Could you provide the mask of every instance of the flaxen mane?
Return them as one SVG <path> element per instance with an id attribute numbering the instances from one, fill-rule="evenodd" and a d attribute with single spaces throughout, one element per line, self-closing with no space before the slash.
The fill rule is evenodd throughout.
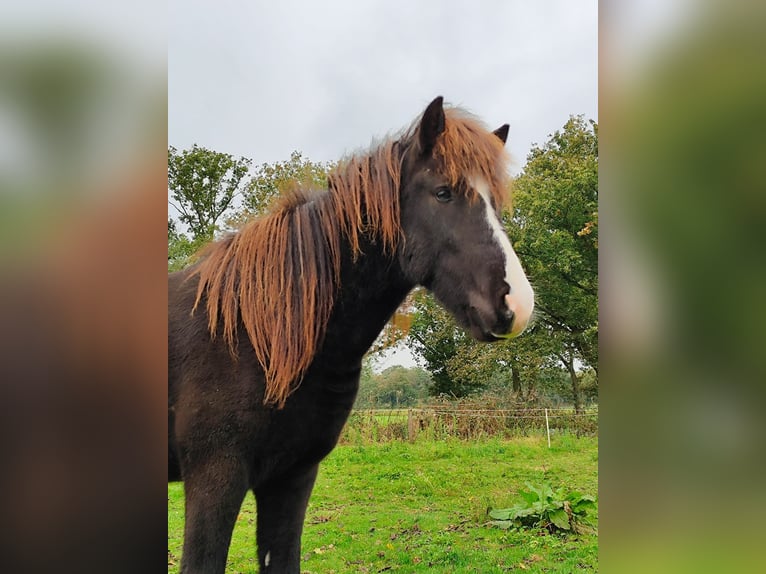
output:
<path id="1" fill-rule="evenodd" d="M 401 148 L 417 141 L 418 121 L 397 140 L 387 140 L 365 155 L 354 156 L 344 161 L 330 174 L 328 190 L 312 197 L 299 189 L 281 200 L 269 214 L 250 222 L 239 232 L 211 245 L 194 271 L 200 277 L 194 309 L 205 297 L 210 331 L 214 338 L 220 331 L 235 357 L 239 317 L 266 375 L 265 403 L 283 407 L 288 396 L 299 385 L 321 342 L 339 282 L 341 241 L 346 239 L 355 257 L 359 255 L 361 234 L 365 234 L 379 242 L 386 253 L 393 253 L 401 240 L 399 193 L 401 174 Z M 477 120 L 462 110 L 446 109 L 445 131 L 438 140 L 433 153 L 451 184 L 456 187 L 468 176 L 481 176 L 489 183 L 495 207 L 501 209 L 508 191 L 507 160 L 502 142 Z"/>

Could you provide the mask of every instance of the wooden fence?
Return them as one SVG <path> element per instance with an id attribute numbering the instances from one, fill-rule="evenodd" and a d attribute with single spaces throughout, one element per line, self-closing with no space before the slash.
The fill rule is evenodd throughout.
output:
<path id="1" fill-rule="evenodd" d="M 442 439 L 450 437 L 464 439 L 472 439 L 494 436 L 506 437 L 529 436 L 554 436 L 565 433 L 580 435 L 596 435 L 598 431 L 598 407 L 589 407 L 580 413 L 575 413 L 573 408 L 479 409 L 433 407 L 427 408 L 353 410 L 341 438 L 341 443 L 370 442 L 383 442 L 391 440 L 405 440 L 414 441 L 419 438 Z"/>

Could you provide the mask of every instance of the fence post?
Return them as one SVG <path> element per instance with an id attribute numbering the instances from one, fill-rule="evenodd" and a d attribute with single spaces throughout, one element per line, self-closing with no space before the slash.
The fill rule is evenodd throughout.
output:
<path id="1" fill-rule="evenodd" d="M 550 448 L 551 447 L 550 436 L 549 422 L 548 415 L 548 410 L 549 409 L 545 408 L 546 432 L 547 434 L 548 448 Z"/>
<path id="2" fill-rule="evenodd" d="M 414 442 L 415 427 L 414 423 L 413 410 L 408 408 L 408 438 L 409 442 Z"/>

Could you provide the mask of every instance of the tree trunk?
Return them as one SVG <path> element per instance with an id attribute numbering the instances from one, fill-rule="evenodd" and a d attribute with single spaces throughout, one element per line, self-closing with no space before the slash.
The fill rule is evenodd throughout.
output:
<path id="1" fill-rule="evenodd" d="M 512 390 L 515 396 L 521 397 L 522 392 L 521 381 L 519 373 L 516 367 L 511 367 L 512 383 Z"/>
<path id="2" fill-rule="evenodd" d="M 574 398 L 575 413 L 580 415 L 583 411 L 583 404 L 582 395 L 580 387 L 580 380 L 574 367 L 573 357 L 569 354 L 564 361 L 563 357 L 562 359 L 569 373 L 572 386 L 573 400 Z"/>

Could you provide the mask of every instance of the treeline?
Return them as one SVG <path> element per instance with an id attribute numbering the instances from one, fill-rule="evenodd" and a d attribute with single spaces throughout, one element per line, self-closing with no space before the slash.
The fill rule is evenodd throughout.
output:
<path id="1" fill-rule="evenodd" d="M 369 361 L 365 361 L 355 407 L 363 409 L 382 408 L 401 408 L 417 406 L 424 404 L 430 395 L 432 380 L 430 374 L 425 370 L 419 367 L 409 368 L 399 365 L 391 366 L 379 373 L 374 372 Z"/>
<path id="2" fill-rule="evenodd" d="M 510 380 L 504 378 L 504 373 L 499 369 L 494 373 L 492 378 L 479 385 L 470 393 L 459 397 L 451 393 L 441 393 L 431 374 L 421 367 L 390 366 L 378 373 L 371 368 L 372 360 L 366 360 L 363 369 L 355 409 L 389 409 L 420 407 L 458 401 L 462 404 L 485 408 L 523 408 L 533 406 L 559 407 L 572 405 L 571 384 L 568 373 L 562 368 L 552 368 L 540 373 L 525 392 L 519 393 L 514 391 Z M 586 369 L 580 376 L 581 390 L 585 406 L 598 404 L 598 386 L 595 371 Z"/>
<path id="3" fill-rule="evenodd" d="M 505 228 L 537 293 L 534 324 L 520 337 L 512 341 L 487 345 L 472 340 L 424 290 L 417 290 L 405 301 L 372 349 L 373 354 L 395 345 L 406 345 L 426 369 L 393 367 L 379 374 L 366 366 L 362 376 L 357 407 L 411 406 L 433 397 L 467 398 L 483 393 L 526 404 L 543 401 L 551 404 L 570 403 L 580 412 L 585 403 L 597 401 L 598 385 L 598 125 L 581 117 L 572 117 L 542 145 L 533 147 L 521 174 L 514 180 L 512 209 L 502 215 Z M 313 163 L 295 151 L 287 161 L 253 167 L 254 162 L 194 145 L 191 150 L 168 149 L 168 268 L 173 271 L 191 264 L 198 249 L 222 232 L 236 229 L 249 218 L 264 214 L 271 202 L 289 189 L 302 184 L 325 189 L 332 164 Z"/>

